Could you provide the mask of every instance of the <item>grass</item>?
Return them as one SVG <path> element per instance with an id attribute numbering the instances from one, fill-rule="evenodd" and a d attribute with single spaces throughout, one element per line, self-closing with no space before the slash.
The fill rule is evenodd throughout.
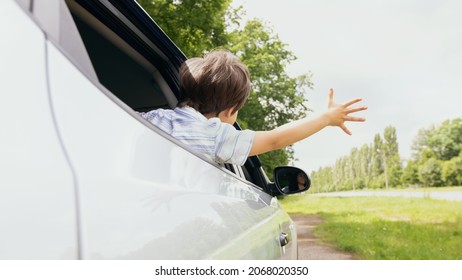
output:
<path id="1" fill-rule="evenodd" d="M 308 194 L 288 197 L 281 200 L 281 204 L 289 213 L 316 214 L 323 216 L 324 222 L 315 229 L 315 233 L 321 240 L 333 244 L 343 250 L 353 253 L 361 259 L 388 260 L 441 260 L 462 260 L 462 202 L 453 202 L 423 198 L 383 197 L 348 197 L 344 198 L 332 197 L 316 197 Z"/>

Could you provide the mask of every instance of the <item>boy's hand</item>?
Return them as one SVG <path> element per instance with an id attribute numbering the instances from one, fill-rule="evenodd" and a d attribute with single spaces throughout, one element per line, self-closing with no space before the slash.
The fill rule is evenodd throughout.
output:
<path id="1" fill-rule="evenodd" d="M 368 108 L 366 106 L 353 108 L 350 106 L 363 100 L 359 98 L 350 101 L 343 104 L 339 104 L 335 103 L 333 97 L 334 97 L 334 93 L 333 89 L 330 89 L 329 94 L 328 105 L 328 109 L 326 115 L 329 121 L 329 126 L 339 126 L 343 131 L 349 135 L 353 134 L 349 130 L 344 123 L 345 121 L 364 122 L 366 118 L 355 117 L 349 116 L 349 114 L 365 110 Z"/>
<path id="2" fill-rule="evenodd" d="M 315 118 L 306 118 L 286 124 L 269 131 L 259 131 L 255 132 L 255 136 L 249 155 L 256 155 L 283 148 L 302 140 L 318 132 L 328 126 L 339 126 L 346 133 L 351 135 L 351 133 L 344 124 L 345 121 L 353 121 L 362 122 L 366 120 L 363 118 L 349 116 L 349 114 L 367 109 L 367 107 L 363 107 L 351 108 L 352 105 L 361 101 L 361 99 L 355 99 L 344 104 L 336 104 L 333 99 L 333 90 L 330 88 L 328 108 L 326 112 Z"/>

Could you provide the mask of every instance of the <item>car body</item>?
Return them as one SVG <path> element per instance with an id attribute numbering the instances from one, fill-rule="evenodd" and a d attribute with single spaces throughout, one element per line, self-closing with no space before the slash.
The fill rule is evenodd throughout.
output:
<path id="1" fill-rule="evenodd" d="M 135 1 L 108 1 L 54 0 L 46 1 L 0 1 L 0 27 L 2 38 L 0 49 L 0 122 L 1 128 L 0 163 L 0 259 L 297 259 L 297 241 L 294 223 L 280 206 L 275 195 L 281 195 L 281 187 L 268 180 L 257 157 L 250 157 L 244 166 L 219 165 L 196 153 L 139 116 L 136 112 L 175 106 L 179 97 L 178 82 L 178 68 L 186 58 Z"/>

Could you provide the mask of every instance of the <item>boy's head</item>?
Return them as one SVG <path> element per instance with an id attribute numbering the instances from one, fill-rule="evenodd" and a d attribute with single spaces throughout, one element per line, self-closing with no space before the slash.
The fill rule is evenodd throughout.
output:
<path id="1" fill-rule="evenodd" d="M 186 61 L 180 68 L 180 84 L 182 93 L 184 97 L 178 106 L 189 106 L 195 109 L 204 115 L 216 115 L 225 110 L 233 108 L 233 114 L 244 105 L 250 93 L 251 88 L 249 74 L 247 67 L 235 56 L 228 51 L 218 50 L 209 53 L 202 58 L 192 58 Z"/>

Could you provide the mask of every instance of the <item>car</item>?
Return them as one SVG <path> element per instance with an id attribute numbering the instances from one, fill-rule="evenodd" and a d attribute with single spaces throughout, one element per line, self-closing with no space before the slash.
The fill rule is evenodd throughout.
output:
<path id="1" fill-rule="evenodd" d="M 137 113 L 159 108 L 174 108 L 179 100 L 178 68 L 187 58 L 135 1 L 83 0 L 51 0 L 47 1 L 8 0 L 0 2 L 0 33 L 2 37 L 0 48 L 0 124 L 1 128 L 0 163 L 0 259 L 246 259 L 297 259 L 297 237 L 294 223 L 278 203 L 278 197 L 304 191 L 310 187 L 309 176 L 297 167 L 277 167 L 272 183 L 263 171 L 259 157 L 250 157 L 244 165 L 217 164 L 160 130 Z M 287 184 L 301 172 L 305 175 L 305 188 L 291 188 Z"/>

